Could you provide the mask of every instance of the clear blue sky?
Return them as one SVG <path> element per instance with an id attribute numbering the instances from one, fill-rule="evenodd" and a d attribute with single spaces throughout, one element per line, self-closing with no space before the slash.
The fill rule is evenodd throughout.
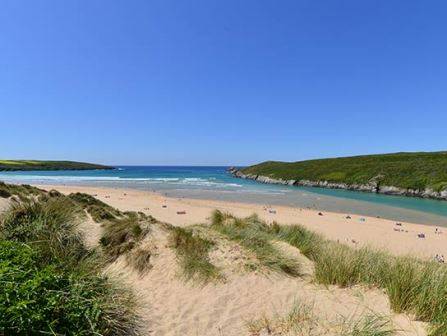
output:
<path id="1" fill-rule="evenodd" d="M 118 164 L 246 164 L 266 160 L 290 160 L 372 153 L 447 149 L 447 1 L 381 0 L 322 1 L 310 0 L 160 0 L 72 1 L 2 0 L 0 6 L 0 158 L 66 159 Z"/>

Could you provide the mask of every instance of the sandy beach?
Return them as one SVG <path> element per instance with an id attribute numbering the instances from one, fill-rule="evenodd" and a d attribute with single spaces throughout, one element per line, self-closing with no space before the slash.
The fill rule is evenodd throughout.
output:
<path id="1" fill-rule="evenodd" d="M 46 190 L 55 189 L 65 194 L 76 192 L 82 192 L 90 194 L 107 203 L 121 210 L 141 211 L 150 214 L 159 220 L 180 226 L 202 223 L 206 223 L 212 211 L 216 209 L 231 213 L 237 216 L 248 216 L 255 213 L 268 222 L 276 221 L 282 224 L 300 224 L 325 236 L 330 239 L 353 246 L 369 246 L 390 251 L 391 253 L 403 255 L 410 254 L 425 258 L 432 258 L 437 254 L 447 255 L 447 231 L 443 233 L 443 228 L 438 229 L 439 233 L 435 233 L 436 227 L 428 225 L 400 222 L 397 226 L 397 222 L 385 219 L 348 214 L 321 212 L 317 210 L 278 206 L 271 207 L 266 205 L 180 198 L 170 198 L 157 193 L 128 189 L 87 187 L 83 186 L 42 185 L 36 186 Z M 418 237 L 422 232 L 426 238 Z M 179 215 L 178 211 L 187 213 Z"/>
<path id="2" fill-rule="evenodd" d="M 200 285 L 184 281 L 179 274 L 179 267 L 175 254 L 169 244 L 166 232 L 154 226 L 150 235 L 142 244 L 156 251 L 151 257 L 151 270 L 143 276 L 132 269 L 124 255 L 108 266 L 106 272 L 121 279 L 135 292 L 139 302 L 145 335 L 160 336 L 200 335 L 221 336 L 257 336 L 267 334 L 249 331 L 248 324 L 252 321 L 267 319 L 273 321 L 280 316 L 285 316 L 297 303 L 312 307 L 312 312 L 324 322 L 316 328 L 323 333 L 313 333 L 308 335 L 334 335 L 325 325 L 337 323 L 341 320 L 348 321 L 373 314 L 388 316 L 396 330 L 395 335 L 427 336 L 427 324 L 413 320 L 410 315 L 393 313 L 387 296 L 383 290 L 361 286 L 342 288 L 317 284 L 313 279 L 313 264 L 296 249 L 286 244 L 279 246 L 299 260 L 304 267 L 304 274 L 296 278 L 269 272 L 247 272 L 242 269 L 250 255 L 233 242 L 219 239 L 214 251 L 210 255 L 211 260 L 223 272 L 225 280 L 221 282 L 212 282 Z M 256 213 L 262 218 L 270 222 L 276 221 L 283 224 L 301 224 L 331 239 L 353 246 L 369 246 L 387 250 L 394 254 L 411 254 L 430 259 L 435 254 L 447 254 L 447 233 L 435 234 L 435 227 L 401 222 L 398 226 L 395 222 L 379 218 L 364 217 L 337 213 L 321 213 L 315 210 L 252 204 L 190 199 L 169 198 L 156 193 L 135 190 L 54 185 L 39 187 L 48 190 L 55 189 L 65 194 L 76 192 L 87 193 L 123 211 L 129 210 L 140 211 L 153 216 L 159 220 L 178 226 L 208 223 L 211 212 L 216 209 L 240 216 L 246 216 Z M 81 225 L 89 245 L 96 246 L 101 235 L 102 226 L 90 219 Z M 418 238 L 419 233 L 424 233 L 426 238 Z M 4 208 L 8 205 L 4 201 L 0 206 Z"/>
<path id="3" fill-rule="evenodd" d="M 247 326 L 250 321 L 268 318 L 273 320 L 279 316 L 284 316 L 297 304 L 309 305 L 324 324 L 335 323 L 341 320 L 352 320 L 372 314 L 389 316 L 396 330 L 396 335 L 426 335 L 426 324 L 414 320 L 406 314 L 397 314 L 392 311 L 388 298 L 382 290 L 357 286 L 349 288 L 318 285 L 313 280 L 313 266 L 299 251 L 288 246 L 288 251 L 304 263 L 306 272 L 302 277 L 297 278 L 271 273 L 245 272 L 242 266 L 248 256 L 236 243 L 220 241 L 210 258 L 224 273 L 226 281 L 199 285 L 184 281 L 180 276 L 175 254 L 169 246 L 166 233 L 154 227 L 149 239 L 143 243 L 158 251 L 151 257 L 152 269 L 142 277 L 130 267 L 124 256 L 108 266 L 107 272 L 124 280 L 137 295 L 141 308 L 140 313 L 144 320 L 143 324 L 146 334 L 155 336 L 206 335 L 214 336 L 265 335 L 249 331 Z M 394 222 L 377 218 L 354 216 L 347 220 L 346 214 L 323 213 L 313 210 L 284 207 L 271 207 L 260 205 L 190 199 L 173 199 L 159 194 L 134 190 L 47 185 L 38 187 L 49 190 L 54 188 L 65 194 L 80 192 L 87 193 L 121 210 L 141 211 L 173 225 L 182 226 L 208 222 L 212 210 L 219 209 L 241 217 L 256 213 L 267 221 L 275 221 L 286 224 L 299 223 L 332 239 L 354 246 L 368 245 L 398 254 L 410 253 L 423 257 L 430 257 L 436 253 L 446 253 L 447 238 L 445 234 L 434 234 L 435 227 L 404 223 L 397 227 Z M 101 230 L 101 226 L 91 220 L 82 224 L 89 245 L 97 244 Z M 336 335 L 327 329 L 309 335 Z M 419 232 L 425 232 L 426 239 L 416 238 Z M 398 228 L 404 232 L 396 232 L 394 228 Z"/>

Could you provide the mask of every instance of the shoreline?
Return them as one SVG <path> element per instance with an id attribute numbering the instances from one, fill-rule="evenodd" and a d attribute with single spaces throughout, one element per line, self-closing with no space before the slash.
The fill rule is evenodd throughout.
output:
<path id="1" fill-rule="evenodd" d="M 272 206 L 230 201 L 206 200 L 191 198 L 181 198 L 169 197 L 156 192 L 133 189 L 97 187 L 89 186 L 51 185 L 33 185 L 46 190 L 55 189 L 65 194 L 76 192 L 83 192 L 94 196 L 104 202 L 121 210 L 141 211 L 150 214 L 159 220 L 180 226 L 184 226 L 208 222 L 212 211 L 216 209 L 242 217 L 257 213 L 260 217 L 268 222 L 276 221 L 282 224 L 300 224 L 332 240 L 341 242 L 353 247 L 367 246 L 388 251 L 394 254 L 402 255 L 409 254 L 425 258 L 432 258 L 437 254 L 447 255 L 447 229 L 440 227 L 440 234 L 435 234 L 436 226 L 430 225 L 405 222 L 400 222 L 401 225 L 396 225 L 396 221 L 380 218 L 287 206 Z M 426 238 L 417 238 L 420 233 L 424 234 Z M 177 214 L 177 212 L 187 212 L 184 214 Z"/>
<path id="2" fill-rule="evenodd" d="M 393 186 L 382 186 L 376 181 L 372 181 L 368 184 L 357 184 L 337 183 L 326 181 L 296 180 L 287 180 L 260 175 L 250 174 L 244 174 L 241 170 L 231 167 L 227 171 L 236 178 L 251 180 L 265 184 L 275 184 L 293 186 L 311 187 L 327 189 L 336 189 L 386 195 L 391 196 L 399 196 L 442 201 L 447 201 L 447 190 L 441 191 L 439 192 L 429 188 L 423 190 L 409 189 Z"/>

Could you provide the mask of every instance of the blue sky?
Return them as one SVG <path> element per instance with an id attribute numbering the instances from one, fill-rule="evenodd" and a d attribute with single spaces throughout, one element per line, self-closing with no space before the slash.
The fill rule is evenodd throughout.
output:
<path id="1" fill-rule="evenodd" d="M 401 151 L 447 150 L 447 2 L 442 0 L 425 1 L 401 0 L 360 1 L 270 0 L 191 0 L 41 1 L 3 0 L 0 6 L 0 158 L 68 159 L 115 164 L 248 164 L 266 160 L 298 160 L 312 158 Z"/>

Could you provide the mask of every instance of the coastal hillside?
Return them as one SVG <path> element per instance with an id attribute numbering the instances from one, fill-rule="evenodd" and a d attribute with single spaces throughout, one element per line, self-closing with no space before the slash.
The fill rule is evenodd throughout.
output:
<path id="1" fill-rule="evenodd" d="M 113 167 L 96 164 L 86 163 L 82 162 L 66 161 L 50 161 L 28 160 L 0 160 L 0 171 L 20 171 L 43 170 L 83 170 L 106 169 L 113 169 Z"/>
<path id="2" fill-rule="evenodd" d="M 418 152 L 416 153 L 398 153 L 312 160 L 296 162 L 280 162 L 270 161 L 238 170 L 232 170 L 235 176 L 249 178 L 265 182 L 315 186 L 334 188 L 349 189 L 384 193 L 447 199 L 447 152 Z"/>

